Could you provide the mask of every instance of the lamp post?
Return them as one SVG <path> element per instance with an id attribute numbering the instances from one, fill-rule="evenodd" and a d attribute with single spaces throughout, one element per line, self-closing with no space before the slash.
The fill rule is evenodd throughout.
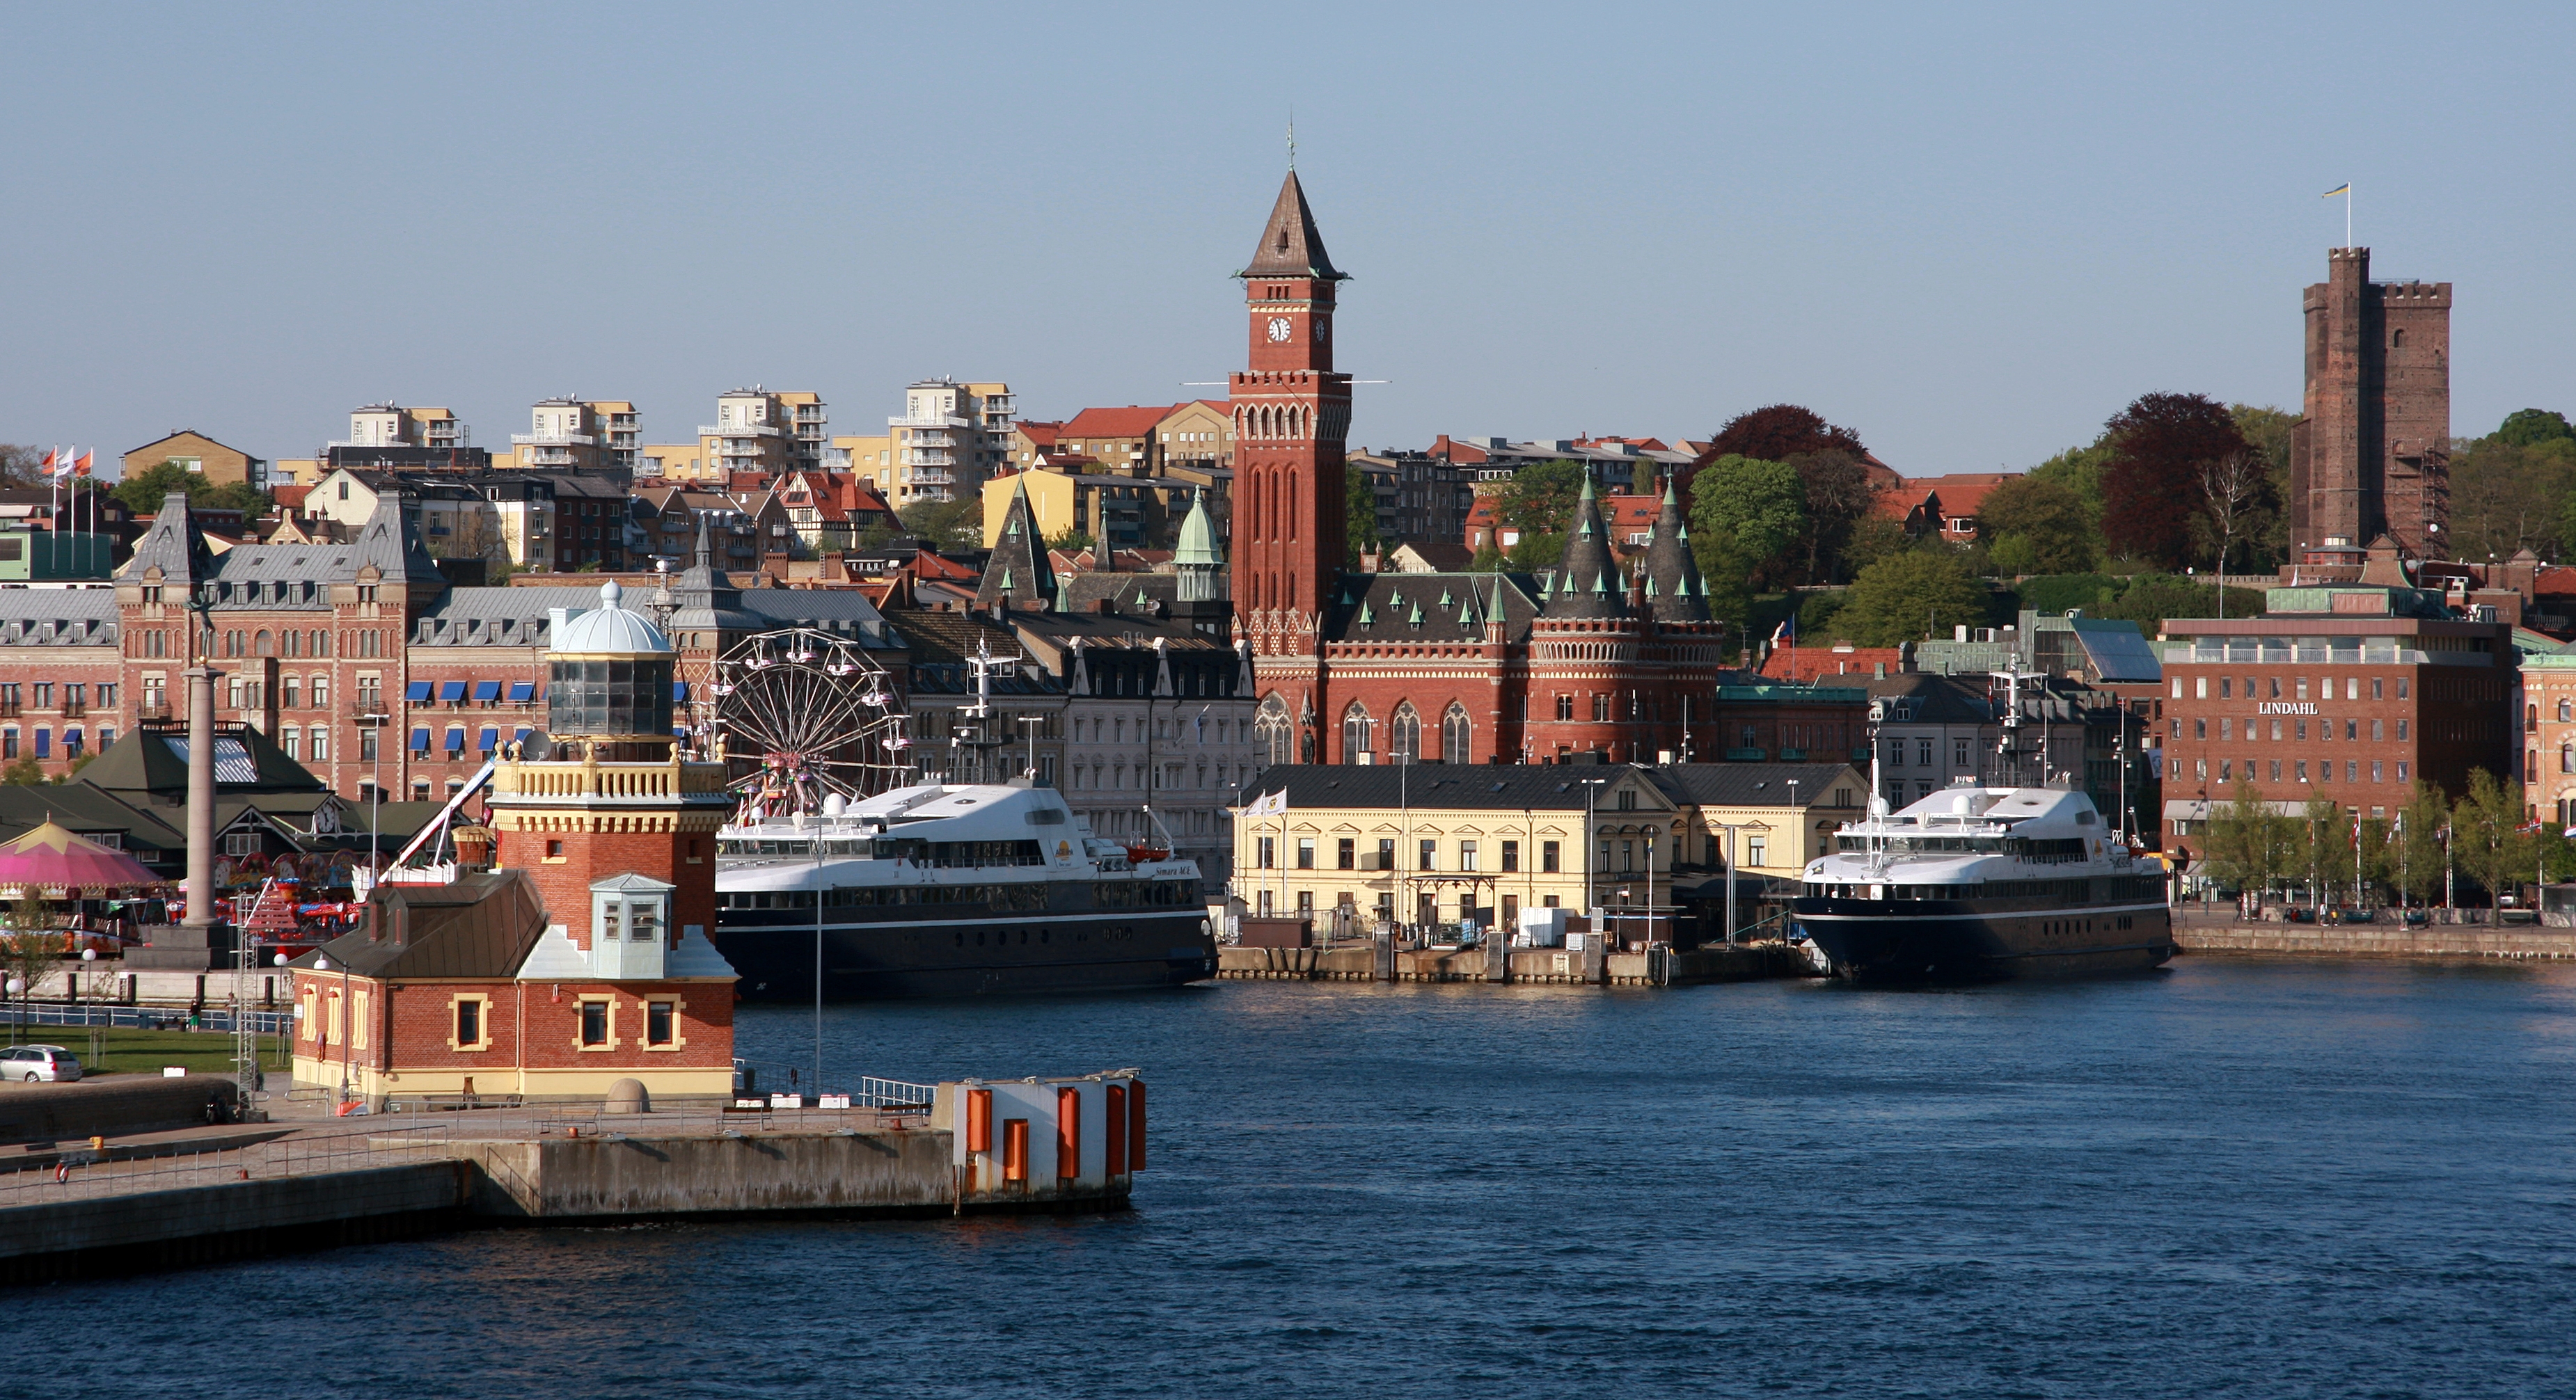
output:
<path id="1" fill-rule="evenodd" d="M 373 731 L 373 742 L 369 745 L 371 768 L 369 784 L 370 800 L 370 862 L 368 868 L 370 890 L 376 881 L 380 861 L 381 772 L 382 731 L 389 722 L 389 715 L 382 711 L 371 711 L 357 715 L 355 723 L 361 728 Z"/>
<path id="2" fill-rule="evenodd" d="M 1594 883 L 1596 833 L 1594 815 L 1595 789 L 1605 784 L 1607 779 L 1594 778 L 1580 780 L 1585 788 L 1585 815 L 1583 848 L 1585 853 L 1585 915 L 1588 921 L 1597 922 Z M 1595 927 L 1592 931 L 1597 938 L 1602 931 Z"/>
<path id="3" fill-rule="evenodd" d="M 18 1043 L 21 1025 L 25 1015 L 25 1008 L 23 998 L 28 986 L 27 982 L 23 977 L 11 976 L 6 983 L 6 989 L 9 996 L 20 1001 L 17 1016 L 13 1018 L 11 1029 L 11 1042 L 13 1046 Z"/>

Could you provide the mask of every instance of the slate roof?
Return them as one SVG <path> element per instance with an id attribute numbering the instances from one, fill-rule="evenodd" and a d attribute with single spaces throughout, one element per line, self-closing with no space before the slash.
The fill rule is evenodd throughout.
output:
<path id="1" fill-rule="evenodd" d="M 1286 789 L 1291 816 L 1301 808 L 1361 807 L 1394 809 L 1407 805 L 1419 808 L 1494 810 L 1583 810 L 1587 779 L 1606 779 L 1592 800 L 1599 804 L 1623 776 L 1649 772 L 1633 765 L 1457 765 L 1424 763 L 1405 766 L 1275 765 L 1261 771 L 1249 789 L 1265 795 Z"/>
<path id="2" fill-rule="evenodd" d="M 120 632 L 114 590 L 105 588 L 74 589 L 0 589 L 0 646 L 115 646 Z"/>
<path id="3" fill-rule="evenodd" d="M 1851 789 L 1855 808 L 1866 798 L 1868 779 L 1849 763 L 1723 763 L 1673 765 L 1645 770 L 1656 785 L 1676 802 L 1693 805 L 1726 806 L 1787 805 L 1791 800 L 1789 782 L 1796 779 L 1796 800 L 1802 807 L 1826 799 L 1838 782 Z"/>
<path id="4" fill-rule="evenodd" d="M 1004 601 L 1027 609 L 1055 603 L 1058 582 L 1049 565 L 1049 555 L 1026 491 L 1024 474 L 1015 477 L 1012 496 L 1006 507 L 1004 520 L 981 578 L 975 599 L 980 607 Z"/>
<path id="5" fill-rule="evenodd" d="M 1533 580 L 1527 575 L 1484 573 L 1385 573 L 1344 575 L 1342 600 L 1330 640 L 1341 643 L 1482 642 L 1499 603 L 1506 641 L 1524 641 L 1540 611 Z"/>
<path id="6" fill-rule="evenodd" d="M 1627 615 L 1626 578 L 1612 551 L 1588 468 L 1562 559 L 1550 582 L 1543 606 L 1543 614 L 1550 619 L 1611 619 Z"/>
<path id="7" fill-rule="evenodd" d="M 1673 480 L 1669 476 L 1643 563 L 1648 608 L 1657 620 L 1667 622 L 1709 622 L 1705 587 L 1688 540 L 1687 526 L 1677 500 Z"/>
<path id="8" fill-rule="evenodd" d="M 130 801 L 149 796 L 184 798 L 187 784 L 186 726 L 148 723 L 127 731 L 82 770 L 78 780 Z M 288 793 L 323 793 L 328 786 L 280 749 L 271 738 L 254 727 L 236 723 L 219 723 L 215 734 L 217 794 Z"/>
<path id="9" fill-rule="evenodd" d="M 1286 176 L 1252 261 L 1236 276 L 1250 278 L 1282 276 L 1336 281 L 1348 279 L 1332 265 L 1294 169 Z"/>
<path id="10" fill-rule="evenodd" d="M 358 928 L 297 959 L 290 965 L 310 969 L 322 957 L 359 975 L 380 978 L 507 979 L 513 977 L 546 929 L 546 911 L 533 883 L 519 870 L 463 876 L 447 885 L 380 884 L 369 897 L 367 915 Z"/>

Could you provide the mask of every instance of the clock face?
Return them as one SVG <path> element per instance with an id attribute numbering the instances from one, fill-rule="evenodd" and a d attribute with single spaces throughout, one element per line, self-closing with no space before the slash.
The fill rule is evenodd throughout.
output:
<path id="1" fill-rule="evenodd" d="M 1286 317 L 1272 317 L 1267 324 L 1267 336 L 1272 343 L 1285 343 L 1293 333 L 1292 323 Z"/>

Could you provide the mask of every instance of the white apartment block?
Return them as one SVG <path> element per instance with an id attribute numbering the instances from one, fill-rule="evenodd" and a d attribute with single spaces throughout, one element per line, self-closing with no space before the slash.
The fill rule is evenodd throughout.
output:
<path id="1" fill-rule="evenodd" d="M 984 480 L 1003 465 L 1015 416 L 1014 398 L 1006 383 L 964 383 L 941 377 L 907 386 L 905 413 L 888 420 L 893 462 L 892 481 L 878 480 L 889 500 L 898 509 L 922 500 L 948 501 L 979 493 Z"/>

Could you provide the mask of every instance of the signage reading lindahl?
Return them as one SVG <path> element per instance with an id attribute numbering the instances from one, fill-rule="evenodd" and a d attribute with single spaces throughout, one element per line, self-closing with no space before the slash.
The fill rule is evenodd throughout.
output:
<path id="1" fill-rule="evenodd" d="M 2258 713 L 2266 715 L 2313 715 L 2317 713 L 2317 705 L 2312 702 L 2264 702 L 2258 705 Z"/>

